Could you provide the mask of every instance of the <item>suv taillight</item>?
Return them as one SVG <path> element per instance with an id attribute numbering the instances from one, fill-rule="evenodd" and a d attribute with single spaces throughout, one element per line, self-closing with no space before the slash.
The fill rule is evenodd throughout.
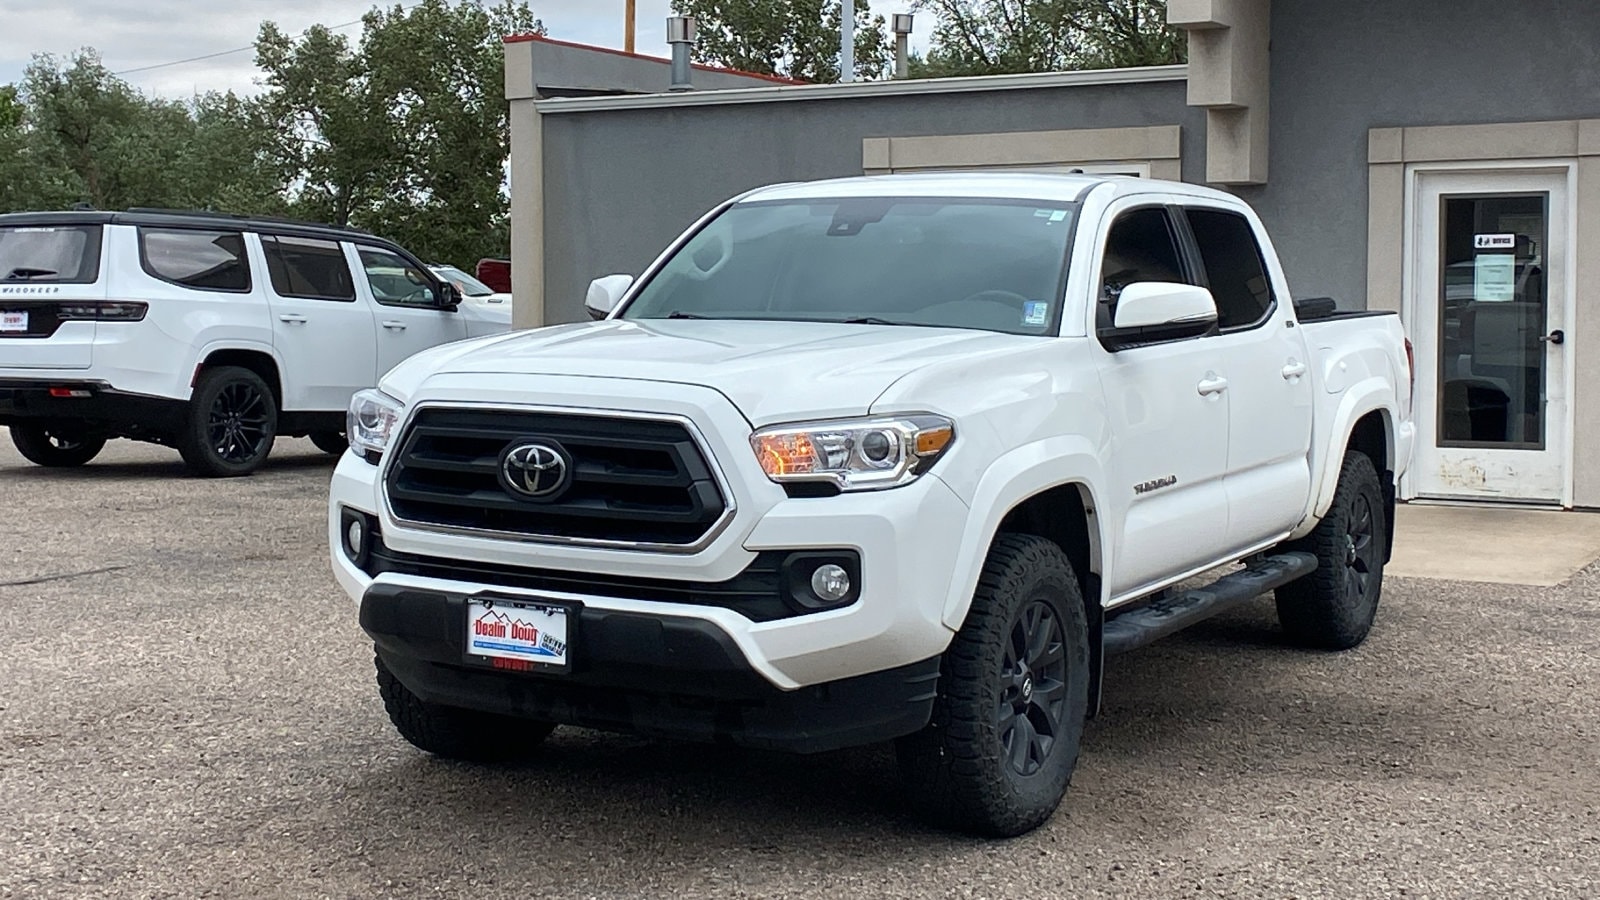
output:
<path id="1" fill-rule="evenodd" d="M 125 321 L 130 322 L 142 321 L 148 309 L 148 303 L 133 301 L 79 301 L 62 303 L 57 308 L 57 316 L 59 320 Z"/>

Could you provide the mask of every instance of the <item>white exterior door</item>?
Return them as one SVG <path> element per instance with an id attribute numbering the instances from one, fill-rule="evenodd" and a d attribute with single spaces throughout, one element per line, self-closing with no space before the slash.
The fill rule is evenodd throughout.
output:
<path id="1" fill-rule="evenodd" d="M 283 407 L 291 411 L 345 411 L 353 393 L 376 383 L 376 361 L 372 338 L 373 312 L 367 300 L 357 295 L 355 281 L 339 242 L 293 236 L 261 235 L 258 245 L 270 278 L 268 297 L 276 351 L 282 362 Z"/>
<path id="2" fill-rule="evenodd" d="M 1572 286 L 1569 264 L 1569 177 L 1566 171 L 1512 170 L 1492 172 L 1415 171 L 1407 312 L 1416 354 L 1419 446 L 1407 487 L 1413 496 L 1570 503 L 1569 345 Z"/>
<path id="3" fill-rule="evenodd" d="M 380 377 L 408 357 L 429 348 L 468 337 L 465 317 L 456 310 L 439 307 L 436 279 L 423 268 L 393 251 L 377 247 L 351 245 L 352 262 L 364 275 L 359 279 L 361 292 L 373 304 L 378 373 Z"/>

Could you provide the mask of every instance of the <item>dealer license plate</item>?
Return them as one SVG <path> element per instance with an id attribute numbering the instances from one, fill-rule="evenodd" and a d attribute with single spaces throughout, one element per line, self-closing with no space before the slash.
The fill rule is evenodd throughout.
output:
<path id="1" fill-rule="evenodd" d="M 467 654 L 503 668 L 520 669 L 535 664 L 546 667 L 565 668 L 569 666 L 569 608 L 558 604 L 500 598 L 476 598 L 468 598 L 466 624 Z"/>
<path id="2" fill-rule="evenodd" d="M 26 332 L 28 328 L 28 313 L 24 311 L 2 311 L 0 315 L 0 332 Z"/>

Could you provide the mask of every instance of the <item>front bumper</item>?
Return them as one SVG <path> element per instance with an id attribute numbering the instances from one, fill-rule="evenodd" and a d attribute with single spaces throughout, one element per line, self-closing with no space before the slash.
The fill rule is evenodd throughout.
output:
<path id="1" fill-rule="evenodd" d="M 791 691 L 778 690 L 752 669 L 735 643 L 716 625 L 694 617 L 620 612 L 587 605 L 575 611 L 573 669 L 567 674 L 546 678 L 464 665 L 466 595 L 378 584 L 366 591 L 360 606 L 360 624 L 372 638 L 385 667 L 425 702 L 575 725 L 688 740 L 725 741 L 750 747 L 808 753 L 887 740 L 919 730 L 929 720 L 939 672 L 938 657 L 880 672 Z"/>

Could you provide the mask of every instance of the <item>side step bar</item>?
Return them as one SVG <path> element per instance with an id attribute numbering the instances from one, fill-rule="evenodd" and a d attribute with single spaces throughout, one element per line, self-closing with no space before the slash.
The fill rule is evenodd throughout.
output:
<path id="1" fill-rule="evenodd" d="M 1136 649 L 1312 572 L 1318 567 L 1316 556 L 1303 552 L 1288 552 L 1259 559 L 1245 569 L 1228 575 L 1205 587 L 1165 597 L 1106 621 L 1103 627 L 1103 653 L 1108 656 Z"/>

